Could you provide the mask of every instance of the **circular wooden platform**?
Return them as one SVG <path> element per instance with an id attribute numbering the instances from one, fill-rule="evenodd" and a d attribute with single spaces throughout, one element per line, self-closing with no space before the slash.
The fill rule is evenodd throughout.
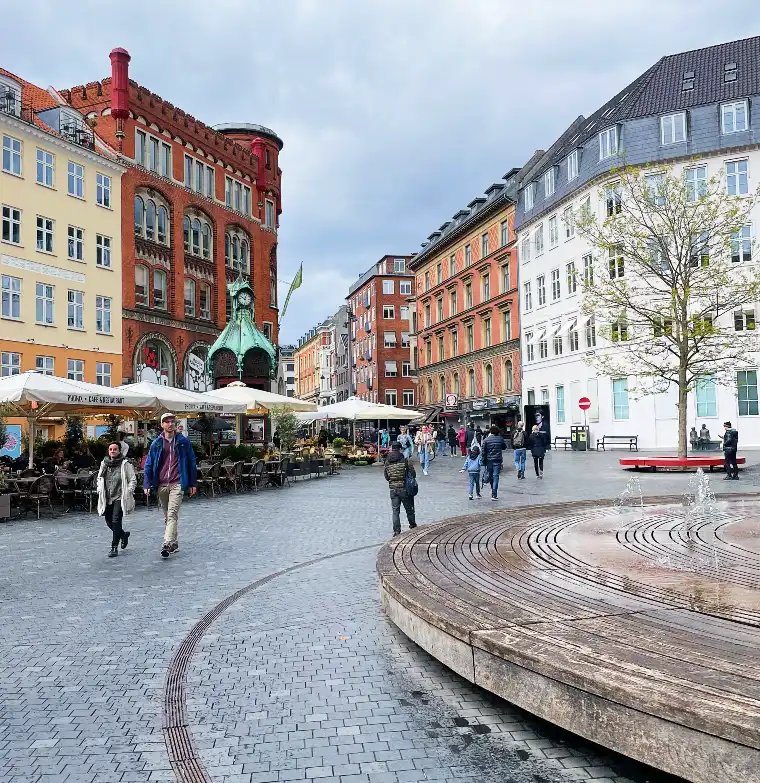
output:
<path id="1" fill-rule="evenodd" d="M 677 497 L 640 508 L 616 508 L 588 502 L 487 512 L 417 529 L 387 544 L 377 557 L 382 599 L 389 617 L 413 640 L 460 675 L 539 716 L 598 743 L 696 783 L 760 783 L 760 501 L 756 498 L 719 502 L 709 514 L 690 516 Z"/>
<path id="2" fill-rule="evenodd" d="M 654 472 L 658 468 L 675 470 L 682 469 L 691 469 L 695 470 L 700 467 L 707 468 L 712 472 L 714 468 L 724 468 L 724 459 L 722 455 L 713 456 L 693 456 L 689 457 L 661 456 L 619 458 L 619 464 L 624 467 L 632 467 L 637 470 L 641 468 L 651 468 Z M 737 457 L 737 465 L 745 465 L 746 457 Z"/>

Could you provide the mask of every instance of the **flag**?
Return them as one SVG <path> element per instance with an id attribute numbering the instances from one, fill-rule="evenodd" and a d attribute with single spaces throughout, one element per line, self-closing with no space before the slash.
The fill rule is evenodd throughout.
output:
<path id="1" fill-rule="evenodd" d="M 280 321 L 284 316 L 292 293 L 302 285 L 302 263 L 292 281 L 284 303 L 282 311 L 280 315 Z"/>

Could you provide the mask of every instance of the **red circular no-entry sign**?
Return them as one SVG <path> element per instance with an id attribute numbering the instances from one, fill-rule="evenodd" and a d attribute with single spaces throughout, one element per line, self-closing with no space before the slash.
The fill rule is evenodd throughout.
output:
<path id="1" fill-rule="evenodd" d="M 585 411 L 590 409 L 591 405 L 591 400 L 587 397 L 580 397 L 578 404 L 580 409 Z"/>

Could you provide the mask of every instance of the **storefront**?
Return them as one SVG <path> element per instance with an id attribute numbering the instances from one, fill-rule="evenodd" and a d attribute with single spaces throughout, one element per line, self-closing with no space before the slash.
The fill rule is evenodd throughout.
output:
<path id="1" fill-rule="evenodd" d="M 520 419 L 520 396 L 511 397 L 496 397 L 471 400 L 459 403 L 457 425 L 471 425 L 475 428 L 479 427 L 485 431 L 493 425 L 498 426 L 506 438 L 515 428 L 517 423 Z"/>

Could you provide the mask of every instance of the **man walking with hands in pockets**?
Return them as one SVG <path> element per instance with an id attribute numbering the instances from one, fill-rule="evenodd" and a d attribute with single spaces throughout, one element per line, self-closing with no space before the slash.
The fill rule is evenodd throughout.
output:
<path id="1" fill-rule="evenodd" d="M 151 443 L 147 459 L 144 466 L 144 494 L 149 495 L 151 489 L 156 490 L 159 502 L 164 513 L 165 523 L 164 542 L 160 553 L 163 558 L 168 558 L 170 554 L 178 550 L 178 519 L 184 491 L 188 489 L 191 496 L 195 495 L 197 488 L 196 462 L 192 444 L 183 434 L 175 432 L 175 417 L 173 413 L 164 413 L 160 419 L 162 434 Z"/>

